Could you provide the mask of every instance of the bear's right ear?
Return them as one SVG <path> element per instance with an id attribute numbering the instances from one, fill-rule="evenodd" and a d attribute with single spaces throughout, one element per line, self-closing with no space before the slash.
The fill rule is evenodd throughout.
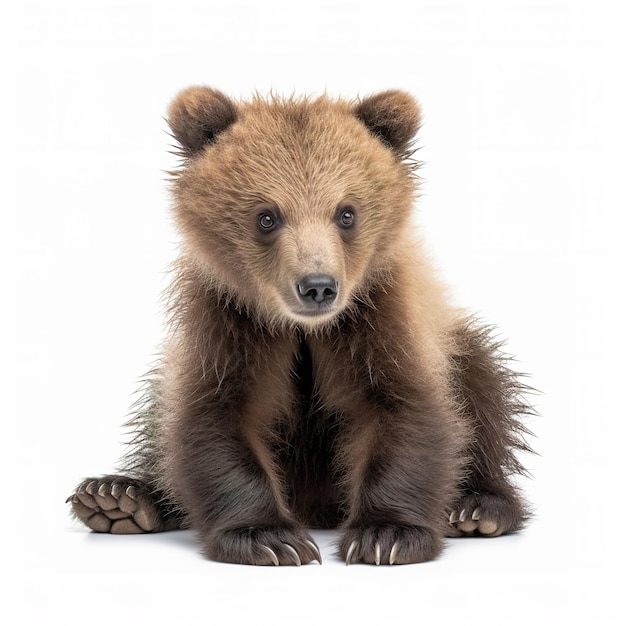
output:
<path id="1" fill-rule="evenodd" d="M 207 87 L 190 87 L 180 92 L 175 98 L 169 107 L 167 120 L 175 138 L 178 142 L 187 156 L 192 156 L 214 141 L 217 135 L 222 132 L 237 120 L 237 108 L 234 102 L 221 92 Z"/>

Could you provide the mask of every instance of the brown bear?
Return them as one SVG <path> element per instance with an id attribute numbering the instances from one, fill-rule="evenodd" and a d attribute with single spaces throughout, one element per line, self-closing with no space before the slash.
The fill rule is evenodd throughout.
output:
<path id="1" fill-rule="evenodd" d="M 514 452 L 529 451 L 523 417 L 533 411 L 523 396 L 527 388 L 511 369 L 488 327 L 450 304 L 411 225 L 418 184 L 412 146 L 421 118 L 416 100 L 402 91 L 388 91 L 354 101 L 271 96 L 238 103 L 213 88 L 195 87 L 182 91 L 170 106 L 168 121 L 184 163 L 172 176 L 175 220 L 182 236 L 182 253 L 176 265 L 169 307 L 171 328 L 159 367 L 149 376 L 144 400 L 131 421 L 136 436 L 119 475 L 86 479 L 69 499 L 75 515 L 94 531 L 116 533 L 154 532 L 190 526 L 196 533 L 206 556 L 219 561 L 261 565 L 298 565 L 322 558 L 307 528 L 339 527 L 338 553 L 346 563 L 403 564 L 431 560 L 440 553 L 445 536 L 478 535 L 493 537 L 520 529 L 530 514 L 513 480 L 524 470 Z"/>

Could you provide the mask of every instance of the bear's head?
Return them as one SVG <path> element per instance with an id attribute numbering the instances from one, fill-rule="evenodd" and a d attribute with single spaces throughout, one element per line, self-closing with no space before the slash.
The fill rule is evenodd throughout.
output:
<path id="1" fill-rule="evenodd" d="M 262 323 L 297 325 L 310 330 L 333 322 L 360 302 L 367 301 L 371 288 L 387 277 L 403 247 L 416 189 L 415 164 L 410 159 L 410 144 L 421 123 L 418 104 L 402 91 L 388 91 L 354 101 L 300 98 L 256 97 L 248 102 L 235 102 L 217 90 L 194 86 L 180 93 L 170 106 L 168 121 L 185 162 L 173 179 L 174 213 L 186 247 L 186 256 L 203 277 Z"/>

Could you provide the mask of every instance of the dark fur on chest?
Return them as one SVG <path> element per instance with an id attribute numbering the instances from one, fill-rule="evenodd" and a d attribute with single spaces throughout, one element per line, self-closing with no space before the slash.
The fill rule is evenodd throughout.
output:
<path id="1" fill-rule="evenodd" d="M 336 461 L 337 447 L 340 422 L 338 416 L 322 408 L 317 395 L 311 351 L 300 333 L 298 351 L 294 357 L 292 377 L 296 392 L 296 404 L 293 420 L 279 424 L 275 454 L 284 470 L 288 498 L 291 508 L 297 516 L 313 527 L 330 528 L 337 526 L 341 520 L 339 488 L 340 476 Z"/>

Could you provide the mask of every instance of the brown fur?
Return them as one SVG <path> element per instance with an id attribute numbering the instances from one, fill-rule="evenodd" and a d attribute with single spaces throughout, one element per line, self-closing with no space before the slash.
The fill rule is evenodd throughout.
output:
<path id="1" fill-rule="evenodd" d="M 320 557 L 305 527 L 342 527 L 338 553 L 348 562 L 407 563 L 432 559 L 440 552 L 444 535 L 475 534 L 497 535 L 519 529 L 528 513 L 510 477 L 523 471 L 513 451 L 527 448 L 519 416 L 531 411 L 520 395 L 524 391 L 484 327 L 450 305 L 409 225 L 417 187 L 409 145 L 420 124 L 420 109 L 409 95 L 394 90 L 353 102 L 319 99 L 260 99 L 238 104 L 213 89 L 193 88 L 182 92 L 170 107 L 169 122 L 185 162 L 173 175 L 174 214 L 184 242 L 171 294 L 171 331 L 160 367 L 150 379 L 146 400 L 131 423 L 136 431 L 135 452 L 127 458 L 124 475 L 84 481 L 72 499 L 75 513 L 95 530 L 162 529 L 188 524 L 196 530 L 206 555 L 217 560 L 256 564 L 309 562 Z M 129 484 L 134 502 L 116 502 Z"/>

